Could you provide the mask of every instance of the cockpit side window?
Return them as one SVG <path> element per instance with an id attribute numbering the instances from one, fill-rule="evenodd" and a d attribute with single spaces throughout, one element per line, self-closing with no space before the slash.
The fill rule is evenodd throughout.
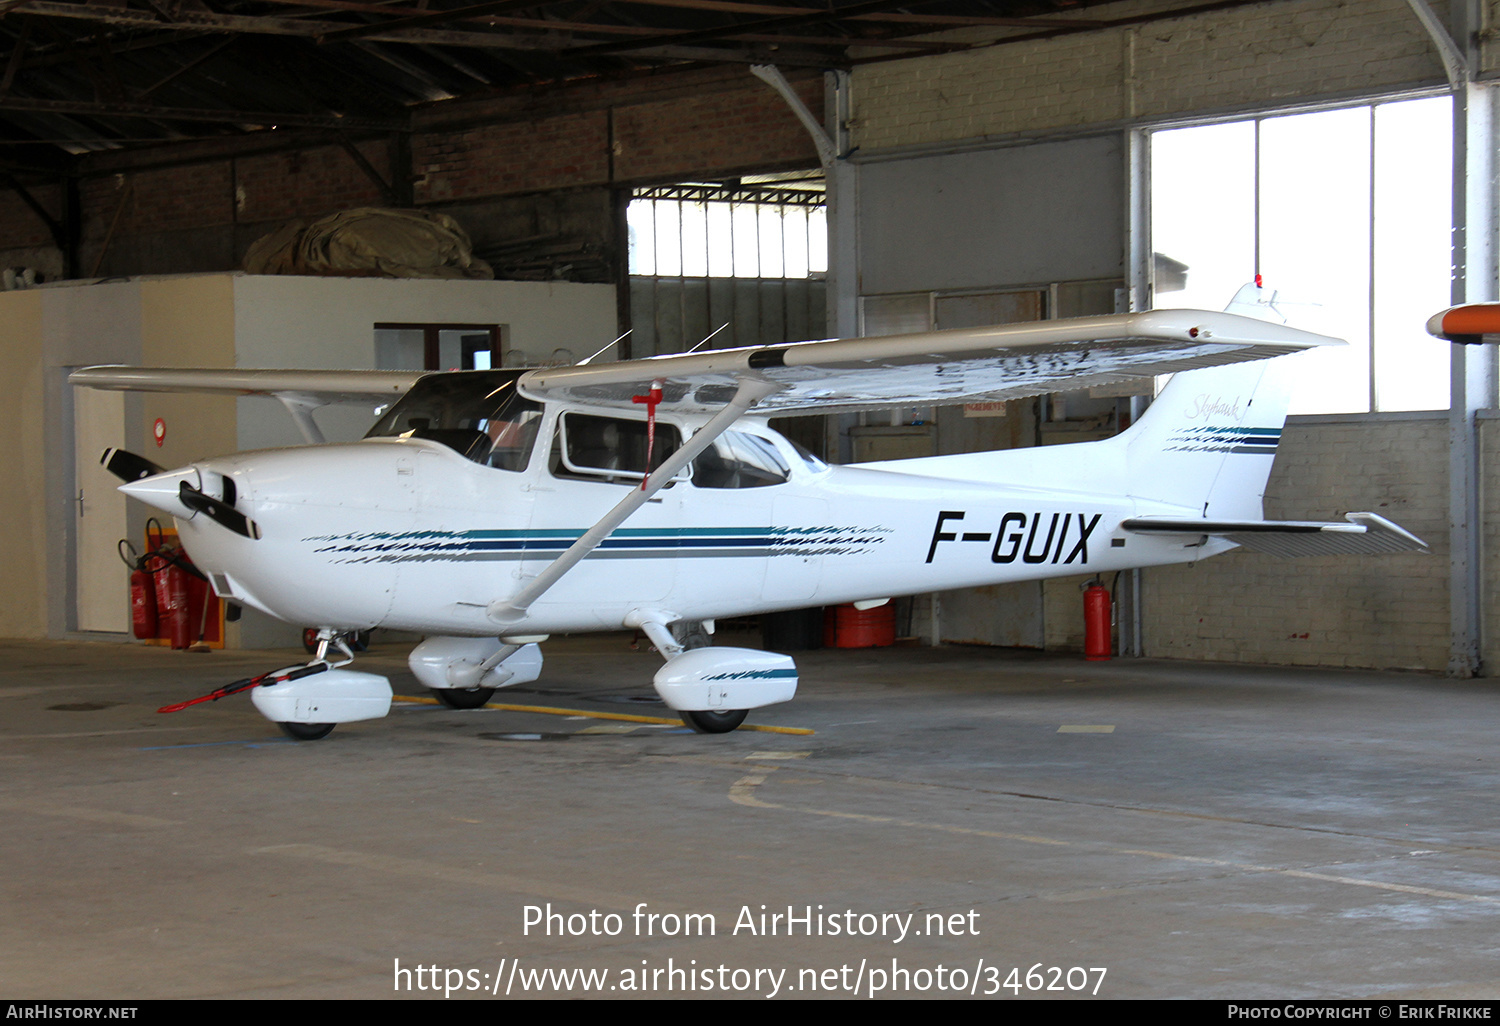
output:
<path id="1" fill-rule="evenodd" d="M 761 487 L 785 483 L 790 475 L 790 467 L 775 445 L 768 440 L 747 432 L 725 431 L 693 461 L 693 484 L 700 488 L 733 489 Z"/>
<path id="2" fill-rule="evenodd" d="M 656 470 L 681 444 L 680 432 L 674 425 L 657 422 L 654 441 L 648 445 L 648 426 L 645 421 L 567 412 L 560 419 L 560 429 L 554 439 L 549 464 L 553 476 L 613 481 L 638 481 L 648 473 L 646 452 L 650 449 L 650 470 Z"/>
<path id="3" fill-rule="evenodd" d="M 473 461 L 497 469 L 515 472 L 525 471 L 542 422 L 542 406 L 518 394 L 515 384 L 520 372 L 496 371 L 440 374 L 424 377 L 372 427 L 365 437 L 416 437 L 441 443 Z"/>

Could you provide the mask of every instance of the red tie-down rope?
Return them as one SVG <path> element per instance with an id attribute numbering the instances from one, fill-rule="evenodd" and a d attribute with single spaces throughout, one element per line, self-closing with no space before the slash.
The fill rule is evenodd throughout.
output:
<path id="1" fill-rule="evenodd" d="M 328 669 L 328 663 L 318 663 L 311 665 L 270 671 L 255 677 L 240 680 L 197 698 L 159 708 L 157 713 L 169 713 L 179 711 L 196 704 L 211 701 L 260 686 L 266 686 L 310 676 Z"/>
<path id="2" fill-rule="evenodd" d="M 646 405 L 648 414 L 648 444 L 646 464 L 646 474 L 643 478 L 641 487 L 644 492 L 646 488 L 647 481 L 652 471 L 652 458 L 654 447 L 654 440 L 656 407 L 662 401 L 662 381 L 654 381 L 648 395 L 637 395 L 632 397 L 633 403 Z"/>

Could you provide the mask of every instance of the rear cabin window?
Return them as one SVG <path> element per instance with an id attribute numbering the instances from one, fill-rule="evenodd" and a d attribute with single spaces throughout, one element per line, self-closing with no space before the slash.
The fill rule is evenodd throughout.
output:
<path id="1" fill-rule="evenodd" d="M 700 488 L 727 489 L 753 488 L 786 483 L 790 473 L 790 467 L 774 444 L 768 440 L 745 432 L 725 431 L 693 463 L 693 484 Z"/>
<path id="2" fill-rule="evenodd" d="M 657 422 L 654 441 L 650 446 L 650 468 L 647 467 L 648 427 L 646 421 L 596 416 L 569 412 L 560 417 L 561 427 L 552 447 L 550 465 L 553 476 L 611 481 L 638 481 L 659 467 L 681 444 L 680 432 L 675 426 Z"/>

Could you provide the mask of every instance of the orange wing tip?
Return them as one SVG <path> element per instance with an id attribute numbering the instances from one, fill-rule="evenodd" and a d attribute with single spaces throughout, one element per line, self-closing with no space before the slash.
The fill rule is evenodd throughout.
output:
<path id="1" fill-rule="evenodd" d="M 1480 303 L 1451 307 L 1432 316 L 1427 323 L 1427 330 L 1432 335 L 1454 341 L 1479 342 L 1478 336 L 1500 335 L 1500 303 Z"/>

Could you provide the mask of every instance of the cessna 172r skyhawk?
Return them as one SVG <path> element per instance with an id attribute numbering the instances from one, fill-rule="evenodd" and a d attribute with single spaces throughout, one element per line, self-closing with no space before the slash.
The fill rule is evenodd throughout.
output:
<path id="1" fill-rule="evenodd" d="M 897 595 L 1199 560 L 1239 545 L 1281 555 L 1422 550 L 1424 542 L 1373 513 L 1348 513 L 1345 523 L 1265 522 L 1261 502 L 1287 409 L 1285 354 L 1340 341 L 1238 314 L 1175 310 L 986 328 L 757 347 L 560 368 L 439 373 L 91 368 L 73 373 L 73 384 L 98 388 L 276 396 L 290 409 L 311 445 L 202 459 L 168 472 L 121 449 L 104 454 L 126 493 L 174 516 L 184 545 L 220 596 L 296 624 L 320 624 L 322 643 L 312 663 L 242 682 L 260 711 L 296 738 L 323 737 L 336 723 L 385 716 L 392 696 L 387 680 L 328 659 L 348 633 L 380 626 L 426 633 L 408 660 L 416 677 L 455 707 L 479 706 L 499 687 L 536 680 L 542 664 L 537 644 L 552 633 L 637 628 L 666 658 L 653 683 L 665 702 L 700 732 L 731 731 L 751 708 L 792 699 L 798 674 L 789 656 L 732 647 L 684 648 L 682 626 L 729 616 L 849 602 L 874 605 Z M 766 426 L 767 416 L 919 407 L 1007 399 L 1178 372 L 1142 419 L 1106 441 L 843 466 L 827 465 Z M 360 442 L 324 445 L 309 412 L 324 402 L 373 400 L 393 403 Z"/>

